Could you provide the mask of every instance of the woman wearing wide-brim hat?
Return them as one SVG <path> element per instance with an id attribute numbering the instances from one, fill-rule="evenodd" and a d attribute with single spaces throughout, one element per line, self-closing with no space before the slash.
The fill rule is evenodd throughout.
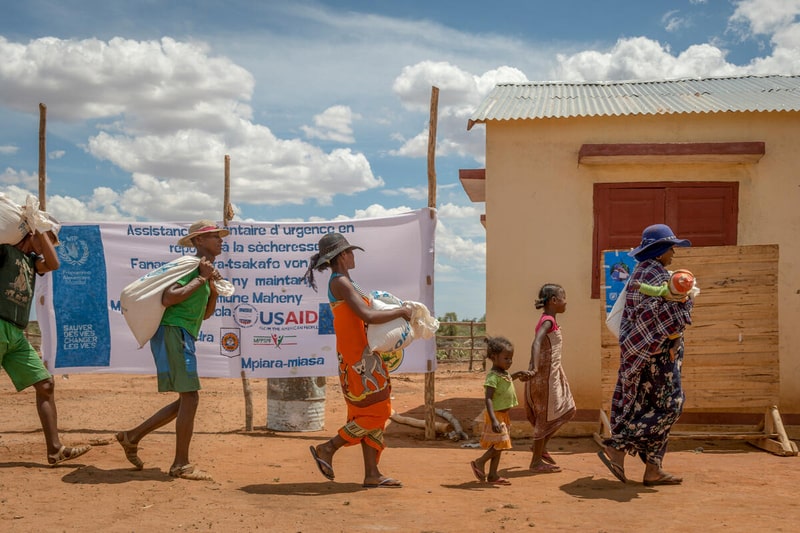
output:
<path id="1" fill-rule="evenodd" d="M 347 423 L 339 429 L 336 435 L 323 444 L 309 447 L 320 472 L 330 480 L 334 480 L 333 455 L 343 446 L 361 445 L 365 470 L 363 488 L 394 488 L 403 486 L 400 481 L 383 475 L 377 467 L 381 453 L 385 447 L 383 432 L 391 413 L 391 389 L 388 369 L 380 355 L 369 351 L 366 333 L 366 324 L 382 324 L 401 317 L 410 321 L 412 309 L 405 307 L 377 310 L 369 306 L 369 296 L 350 277 L 349 271 L 355 267 L 354 249 L 364 250 L 352 244 L 340 233 L 328 233 L 319 240 L 319 252 L 311 257 L 310 266 L 305 276 L 307 283 L 316 290 L 314 271 L 323 271 L 330 268 L 332 272 L 327 288 L 332 312 L 339 366 L 339 378 L 347 405 Z"/>
<path id="2" fill-rule="evenodd" d="M 611 438 L 604 441 L 604 449 L 597 453 L 614 476 L 625 483 L 624 461 L 626 454 L 638 455 L 646 464 L 643 482 L 645 486 L 674 485 L 682 483 L 682 479 L 661 469 L 670 430 L 682 412 L 684 395 L 681 384 L 681 370 L 684 350 L 682 332 L 691 321 L 693 300 L 676 301 L 650 296 L 634 290 L 628 291 L 622 316 L 619 339 L 621 354 L 619 371 L 611 408 Z M 656 224 L 643 229 L 641 244 L 628 253 L 638 261 L 629 281 L 658 286 L 669 280 L 670 275 L 666 268 L 672 261 L 676 247 L 692 246 L 689 240 L 677 238 L 671 228 L 664 224 Z M 680 338 L 674 359 L 670 357 L 670 348 L 676 335 Z"/>

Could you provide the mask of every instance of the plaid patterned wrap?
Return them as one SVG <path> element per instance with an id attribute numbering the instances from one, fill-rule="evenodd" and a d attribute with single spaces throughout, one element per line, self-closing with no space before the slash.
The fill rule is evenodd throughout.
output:
<path id="1" fill-rule="evenodd" d="M 681 371 L 683 352 L 682 341 L 677 359 L 673 362 L 669 356 L 670 338 L 680 334 L 691 321 L 693 301 L 679 302 L 645 295 L 637 291 L 628 291 L 620 329 L 620 366 L 611 409 L 611 423 L 612 437 L 607 444 L 617 449 L 623 449 L 632 454 L 639 454 L 648 462 L 660 465 L 666 449 L 666 443 L 670 429 L 682 411 L 684 397 L 681 385 Z M 651 285 L 659 285 L 669 279 L 669 272 L 654 258 L 638 263 L 630 279 Z"/>

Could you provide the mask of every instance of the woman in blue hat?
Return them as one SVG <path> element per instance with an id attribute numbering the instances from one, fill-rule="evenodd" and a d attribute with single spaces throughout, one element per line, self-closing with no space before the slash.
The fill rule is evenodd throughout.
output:
<path id="1" fill-rule="evenodd" d="M 670 430 L 682 412 L 684 395 L 681 384 L 681 370 L 683 355 L 683 340 L 681 336 L 675 358 L 670 357 L 671 339 L 681 335 L 686 326 L 691 323 L 692 299 L 682 302 L 644 295 L 638 291 L 626 291 L 627 295 L 621 321 L 619 339 L 621 354 L 618 378 L 611 404 L 611 438 L 604 441 L 604 449 L 597 453 L 614 476 L 625 483 L 624 462 L 626 453 L 639 456 L 646 464 L 643 482 L 645 486 L 681 484 L 682 478 L 663 471 L 662 463 Z M 659 285 L 670 278 L 666 267 L 672 262 L 675 247 L 692 246 L 689 240 L 677 238 L 669 225 L 657 224 L 644 229 L 640 245 L 629 252 L 638 262 L 629 280 L 651 285 Z"/>

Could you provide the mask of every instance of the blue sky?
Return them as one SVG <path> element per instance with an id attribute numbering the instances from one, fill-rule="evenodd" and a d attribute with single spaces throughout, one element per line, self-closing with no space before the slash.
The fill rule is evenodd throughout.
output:
<path id="1" fill-rule="evenodd" d="M 458 182 L 458 169 L 483 167 L 484 126 L 466 132 L 467 118 L 497 82 L 583 81 L 781 74 L 800 74 L 800 0 L 561 1 L 514 0 L 492 4 L 473 1 L 204 1 L 29 0 L 5 4 L 0 22 L 0 189 L 18 202 L 37 190 L 39 101 L 48 106 L 48 211 L 63 221 L 189 221 L 208 216 L 220 218 L 224 154 L 231 155 L 232 199 L 238 220 L 307 221 L 380 216 L 422 207 L 427 203 L 427 130 L 431 85 L 440 87 L 437 156 L 439 224 L 437 229 L 435 313 L 456 312 L 460 318 L 480 318 L 485 310 L 485 233 L 478 220 L 485 206 L 471 203 Z"/>

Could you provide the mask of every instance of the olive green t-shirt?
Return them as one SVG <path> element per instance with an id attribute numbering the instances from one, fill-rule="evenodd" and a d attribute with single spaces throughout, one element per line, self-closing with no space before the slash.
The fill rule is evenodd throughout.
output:
<path id="1" fill-rule="evenodd" d="M 503 411 L 518 405 L 518 401 L 511 377 L 507 374 L 500 374 L 492 370 L 487 375 L 484 386 L 494 387 L 495 391 L 492 399 L 493 409 L 496 411 Z"/>

